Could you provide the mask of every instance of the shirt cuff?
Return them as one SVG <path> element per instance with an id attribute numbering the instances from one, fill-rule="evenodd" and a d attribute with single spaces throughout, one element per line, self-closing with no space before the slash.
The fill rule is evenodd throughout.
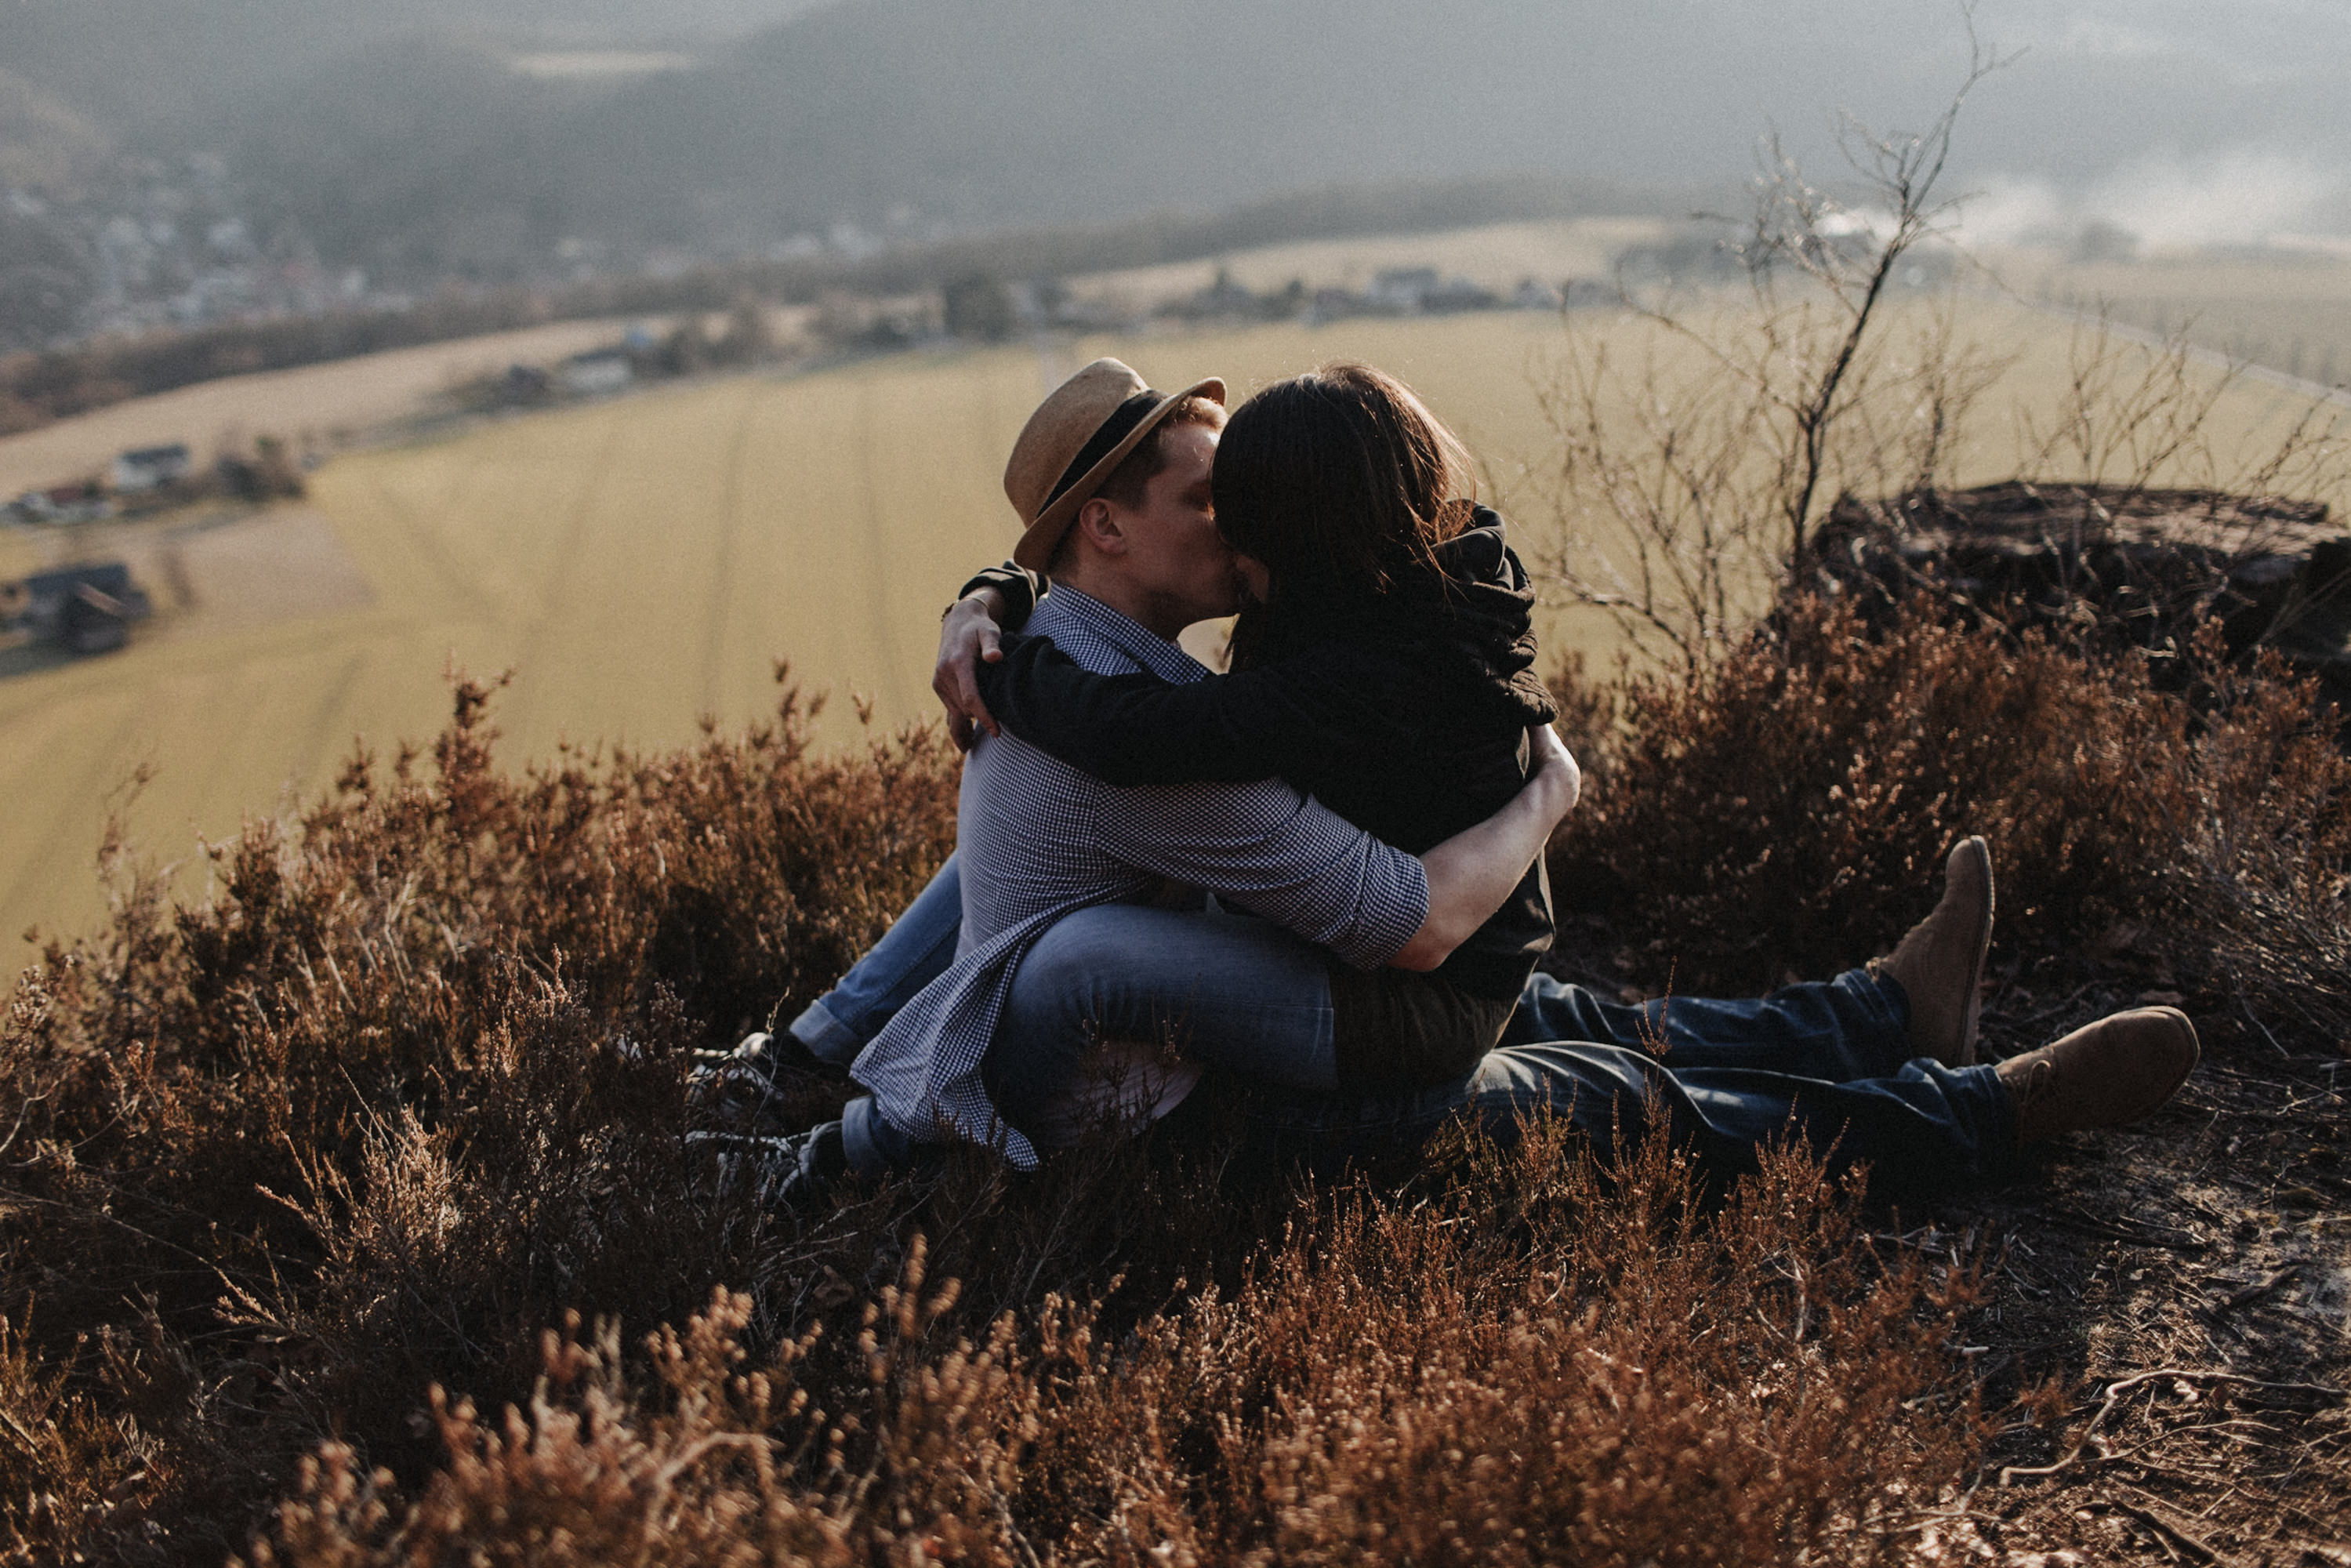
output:
<path id="1" fill-rule="evenodd" d="M 1426 870 L 1418 859 L 1391 849 L 1388 852 L 1403 862 L 1392 877 L 1377 882 L 1366 896 L 1361 916 L 1332 939 L 1329 949 L 1342 961 L 1357 969 L 1371 970 L 1384 966 L 1419 932 L 1429 913 L 1429 891 Z"/>

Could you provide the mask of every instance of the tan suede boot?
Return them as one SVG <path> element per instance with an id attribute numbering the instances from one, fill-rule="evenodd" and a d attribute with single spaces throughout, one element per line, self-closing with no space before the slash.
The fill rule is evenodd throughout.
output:
<path id="1" fill-rule="evenodd" d="M 2151 1115 L 2173 1096 L 2199 1059 L 2199 1042 L 2191 1020 L 2175 1008 L 2147 1008 L 2121 1012 L 2095 1021 L 2048 1045 L 1999 1063 L 1995 1071 L 2015 1104 L 2019 1142 L 2032 1142 L 2071 1132 L 2126 1124 Z"/>
<path id="2" fill-rule="evenodd" d="M 1948 1067 L 1974 1065 L 1981 976 L 1990 939 L 1994 906 L 1992 867 L 1987 842 L 1980 836 L 1970 836 L 1953 847 L 1947 859 L 1945 890 L 1938 907 L 1907 934 L 1892 954 L 1873 967 L 1899 982 L 1909 1001 L 1908 1041 L 1912 1057 L 1928 1057 Z"/>

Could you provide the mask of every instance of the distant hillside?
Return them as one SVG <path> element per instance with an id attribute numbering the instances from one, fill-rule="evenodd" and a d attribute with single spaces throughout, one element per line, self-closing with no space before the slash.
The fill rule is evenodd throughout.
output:
<path id="1" fill-rule="evenodd" d="M 1919 126 L 1942 107 L 1967 53 L 1950 0 L 1812 0 L 1801 6 L 1712 0 L 1631 6 L 1606 0 L 7 0 L 0 5 L 0 58 L 92 128 L 163 161 L 216 151 L 267 234 L 300 235 L 323 260 L 413 287 L 450 272 L 488 280 L 538 278 L 583 266 L 624 270 L 662 256 L 743 256 L 1018 224 L 1091 222 L 1167 207 L 1223 208 L 1301 187 L 1514 172 L 1680 188 L 1743 176 L 1759 134 L 1776 127 L 1827 170 L 1833 110 L 1848 107 L 1876 126 Z M 2220 14 L 2170 6 L 2122 28 L 2093 0 L 1986 0 L 1977 16 L 1991 39 L 2030 50 L 1980 90 L 1960 136 L 1959 180 L 1990 170 L 2069 188 L 2137 171 L 2147 202 L 2184 201 L 2211 159 L 2257 154 L 2258 181 L 2230 175 L 2225 193 L 2292 208 L 2298 181 L 2346 216 L 2351 135 L 2331 66 L 2351 49 L 2351 14 L 2331 0 L 2279 0 Z M 665 70 L 597 75 L 519 69 L 537 49 L 593 46 L 670 49 Z"/>
<path id="2" fill-rule="evenodd" d="M 264 230 L 295 225 L 326 256 L 394 279 L 423 281 L 449 271 L 508 276 L 527 272 L 569 229 L 547 176 L 562 162 L 559 136 L 568 112 L 611 89 L 603 82 L 537 79 L 516 73 L 504 48 L 443 34 L 378 42 L 274 89 L 267 115 L 222 110 L 174 134 L 223 152 Z"/>
<path id="3" fill-rule="evenodd" d="M 1171 205 L 1218 207 L 1312 184 L 1518 170 L 1680 185 L 1743 174 L 1759 134 L 1774 125 L 1821 152 L 1834 109 L 1848 107 L 1880 125 L 1920 125 L 1942 106 L 1966 55 L 1956 8 L 1938 0 L 1823 0 L 1798 8 L 1710 0 L 1635 7 L 1588 0 L 839 0 L 706 55 L 701 65 L 563 98 L 484 72 L 464 83 L 420 53 L 360 74 L 342 67 L 273 100 L 242 143 L 255 173 L 299 191 L 334 183 L 321 149 L 344 147 L 385 100 L 432 104 L 426 135 L 362 134 L 368 169 L 349 159 L 349 244 L 378 246 L 495 209 L 515 245 L 530 249 L 573 237 L 633 250 L 753 251 L 840 224 L 959 227 L 1106 217 Z M 2037 47 L 1980 92 L 1959 147 L 1967 165 L 2061 178 L 2148 157 L 2264 141 L 2314 158 L 2351 157 L 2335 86 L 2271 14 L 2218 37 L 2203 23 L 2110 47 L 2017 5 L 1986 5 L 1981 20 L 1999 40 Z M 2351 23 L 2322 11 L 2303 19 L 2304 47 L 2351 42 Z M 374 204 L 373 190 L 415 193 Z"/>
<path id="4" fill-rule="evenodd" d="M 457 31 L 532 46 L 676 43 L 740 34 L 775 24 L 824 0 L 9 0 L 0 6 L 0 63 L 37 80 L 85 115 L 113 127 L 173 122 L 245 102 L 249 110 L 266 107 L 249 99 L 255 89 L 332 63 L 376 43 L 422 32 Z"/>

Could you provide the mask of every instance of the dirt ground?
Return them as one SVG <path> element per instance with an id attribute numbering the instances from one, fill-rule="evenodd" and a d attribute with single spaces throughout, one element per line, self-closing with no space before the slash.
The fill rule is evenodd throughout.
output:
<path id="1" fill-rule="evenodd" d="M 2144 1126 L 2055 1145 L 2031 1176 L 1940 1214 L 1913 1245 L 1978 1242 L 1999 1261 L 1974 1331 L 1990 1391 L 1997 1396 L 2059 1374 L 2072 1382 L 2064 1419 L 2001 1434 L 1991 1472 L 1969 1504 L 1970 1529 L 2006 1552 L 2076 1553 L 2085 1562 L 2351 1564 L 2351 1417 L 2344 1392 L 2351 1367 L 2351 1220 L 2339 1056 L 2290 1049 L 2233 997 L 2189 995 L 2179 999 L 2197 1022 L 2206 1058 L 2174 1104 Z M 2177 995 L 2120 971 L 2075 975 L 2054 964 L 2008 979 L 1990 1004 L 1986 1042 L 2000 1053 L 2028 1048 L 2107 1010 Z"/>

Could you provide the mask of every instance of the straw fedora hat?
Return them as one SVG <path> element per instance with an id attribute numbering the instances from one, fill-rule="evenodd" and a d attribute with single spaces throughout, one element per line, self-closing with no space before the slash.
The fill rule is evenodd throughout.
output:
<path id="1" fill-rule="evenodd" d="M 1077 513 L 1122 463 L 1185 397 L 1198 395 L 1222 405 L 1228 393 L 1223 380 L 1210 377 L 1171 395 L 1150 388 L 1134 370 L 1116 359 L 1103 357 L 1082 368 L 1048 396 L 1029 418 L 1014 446 L 1004 477 L 1005 490 L 1025 528 L 1013 556 L 1017 564 L 1041 572 Z"/>

